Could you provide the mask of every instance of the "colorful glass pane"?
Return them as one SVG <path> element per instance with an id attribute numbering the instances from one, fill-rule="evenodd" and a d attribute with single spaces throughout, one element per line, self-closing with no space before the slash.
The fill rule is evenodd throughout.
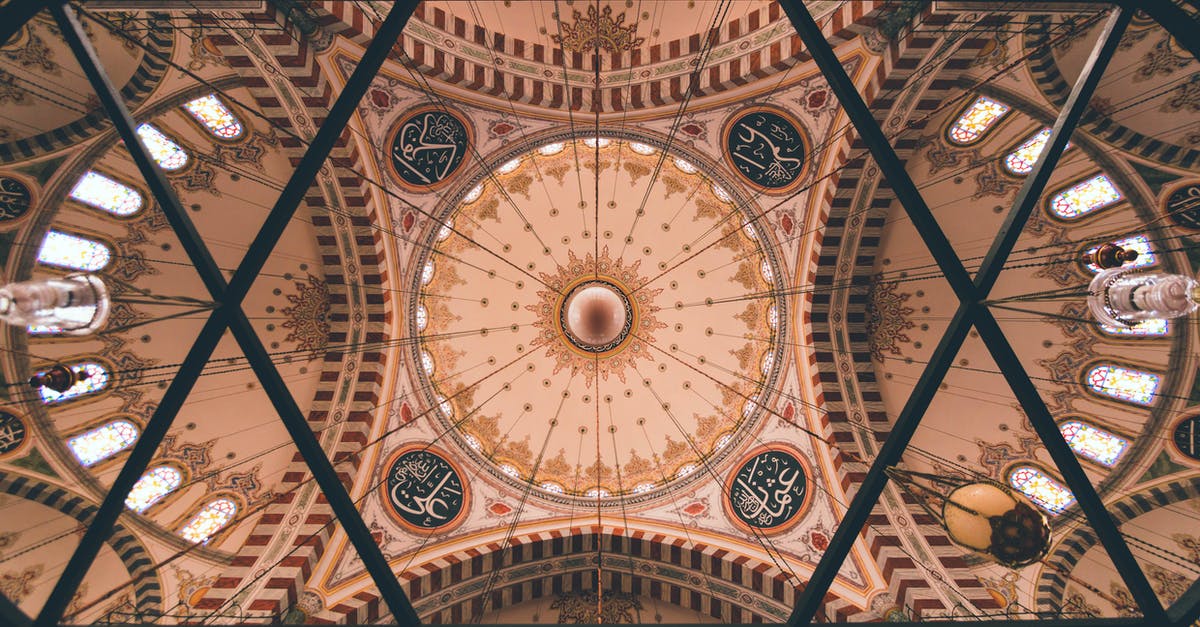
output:
<path id="1" fill-rule="evenodd" d="M 85 238 L 58 231 L 51 230 L 46 234 L 38 253 L 38 261 L 44 264 L 64 268 L 92 272 L 99 271 L 107 266 L 112 258 L 112 251 L 104 244 Z"/>
<path id="2" fill-rule="evenodd" d="M 1168 321 L 1164 319 L 1151 319 L 1142 321 L 1131 327 L 1122 325 L 1118 326 L 1103 324 L 1099 325 L 1103 332 L 1109 335 L 1122 336 L 1141 336 L 1145 337 L 1164 336 L 1168 334 L 1170 330 L 1170 326 Z"/>
<path id="3" fill-rule="evenodd" d="M 81 396 L 98 392 L 107 386 L 109 381 L 109 373 L 104 367 L 97 363 L 91 362 L 82 362 L 69 367 L 76 374 L 78 379 L 76 383 L 64 392 L 60 393 L 46 387 L 38 388 L 43 404 L 53 404 L 58 403 Z M 45 371 L 41 371 L 36 374 L 44 374 Z"/>
<path id="4" fill-rule="evenodd" d="M 178 170 L 186 166 L 189 160 L 188 154 L 175 142 L 169 138 L 158 129 L 150 124 L 142 124 L 137 129 L 138 134 L 151 156 L 164 170 L 173 171 Z"/>
<path id="5" fill-rule="evenodd" d="M 182 473 L 173 467 L 164 465 L 153 468 L 146 472 L 134 485 L 125 501 L 127 507 L 139 513 L 145 512 L 152 505 L 171 492 L 178 488 L 182 481 Z"/>
<path id="6" fill-rule="evenodd" d="M 1050 205 L 1051 211 L 1059 217 L 1066 219 L 1075 219 L 1097 210 L 1111 205 L 1121 200 L 1123 196 L 1112 183 L 1107 176 L 1101 174 L 1079 183 L 1055 195 L 1051 200 Z"/>
<path id="7" fill-rule="evenodd" d="M 1031 172 L 1037 160 L 1048 141 L 1051 132 L 1051 128 L 1044 128 L 1032 136 L 1005 157 L 1004 168 L 1012 174 L 1025 175 Z M 1072 144 L 1068 143 L 1067 148 Z"/>
<path id="8" fill-rule="evenodd" d="M 1108 467 L 1113 466 L 1129 445 L 1129 441 L 1084 422 L 1078 421 L 1070 421 L 1061 424 L 1060 429 L 1064 437 L 1073 450 L 1079 455 Z"/>
<path id="9" fill-rule="evenodd" d="M 179 532 L 180 536 L 193 543 L 205 543 L 215 534 L 230 523 L 236 515 L 238 508 L 235 502 L 227 498 L 220 498 L 207 503 Z"/>
<path id="10" fill-rule="evenodd" d="M 1012 470 L 1009 476 L 1010 484 L 1028 497 L 1035 503 L 1052 513 L 1057 514 L 1075 502 L 1073 494 L 1065 487 L 1036 468 L 1028 466 L 1021 466 Z"/>
<path id="11" fill-rule="evenodd" d="M 1088 386 L 1097 393 L 1114 398 L 1144 405 L 1151 405 L 1161 378 L 1157 375 L 1112 365 L 1101 365 L 1090 370 L 1085 377 Z"/>
<path id="12" fill-rule="evenodd" d="M 93 171 L 89 171 L 78 181 L 70 193 L 71 198 L 88 205 L 119 216 L 130 216 L 140 211 L 143 205 L 143 199 L 140 193 L 133 189 L 108 177 Z"/>
<path id="13" fill-rule="evenodd" d="M 969 144 L 979 140 L 990 128 L 1010 111 L 1010 106 L 986 97 L 980 96 L 970 105 L 947 131 L 947 136 L 952 143 L 963 145 Z"/>
<path id="14" fill-rule="evenodd" d="M 1127 268 L 1136 268 L 1150 266 L 1158 262 L 1147 237 L 1143 235 L 1138 235 L 1111 242 L 1122 248 L 1135 250 L 1140 254 L 1134 261 L 1125 263 L 1122 267 Z M 1091 272 L 1096 273 L 1100 272 L 1101 268 L 1093 263 L 1088 263 L 1087 267 Z M 1086 250 L 1086 255 L 1091 256 L 1098 250 L 1099 245 Z"/>
<path id="15" fill-rule="evenodd" d="M 132 445 L 139 436 L 139 429 L 131 422 L 124 420 L 115 420 L 68 439 L 66 443 L 82 466 L 90 466 L 110 457 Z"/>
<path id="16" fill-rule="evenodd" d="M 206 96 L 187 102 L 183 106 L 194 118 L 202 124 L 215 136 L 222 139 L 236 139 L 244 133 L 244 127 L 231 110 L 214 94 Z"/>

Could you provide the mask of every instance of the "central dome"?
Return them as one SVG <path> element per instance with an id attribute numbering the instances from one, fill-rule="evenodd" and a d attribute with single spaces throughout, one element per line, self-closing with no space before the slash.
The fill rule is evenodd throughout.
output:
<path id="1" fill-rule="evenodd" d="M 667 153 L 647 143 L 611 138 L 564 139 L 509 152 L 451 196 L 427 224 L 412 280 L 417 297 L 413 312 L 413 369 L 439 432 L 458 443 L 458 449 L 494 479 L 553 503 L 634 503 L 670 493 L 667 489 L 696 481 L 752 436 L 780 381 L 783 271 L 764 230 L 755 228 L 756 212 L 689 156 Z"/>
<path id="2" fill-rule="evenodd" d="M 572 345 L 592 353 L 609 353 L 619 348 L 630 335 L 633 315 L 630 300 L 619 287 L 608 281 L 598 279 L 582 283 L 569 292 L 562 305 L 560 319 L 564 335 Z"/>

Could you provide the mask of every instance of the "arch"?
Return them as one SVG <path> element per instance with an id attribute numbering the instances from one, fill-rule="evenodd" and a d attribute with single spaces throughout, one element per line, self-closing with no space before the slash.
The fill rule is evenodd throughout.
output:
<path id="1" fill-rule="evenodd" d="M 118 521 L 106 542 L 115 552 L 124 565 L 134 582 L 130 587 L 133 592 L 135 605 L 139 611 L 148 615 L 156 615 L 162 611 L 162 584 L 156 567 L 146 547 Z M 90 524 L 97 511 L 97 506 L 89 503 L 81 496 L 66 489 L 11 472 L 0 473 L 0 490 L 8 494 L 24 498 L 53 508 L 75 519 L 85 525 Z"/>

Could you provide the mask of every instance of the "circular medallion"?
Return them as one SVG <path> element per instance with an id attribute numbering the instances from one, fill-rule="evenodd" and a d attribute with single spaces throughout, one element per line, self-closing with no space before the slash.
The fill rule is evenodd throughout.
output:
<path id="1" fill-rule="evenodd" d="M 389 146 L 392 170 L 407 187 L 423 190 L 431 189 L 446 181 L 462 164 L 470 148 L 470 136 L 466 124 L 454 114 L 434 108 L 422 108 L 406 114 L 391 132 Z"/>
<path id="2" fill-rule="evenodd" d="M 1181 227 L 1192 230 L 1200 231 L 1200 181 L 1193 181 L 1177 187 L 1168 195 L 1165 202 L 1164 211 L 1169 218 L 1176 224 Z"/>
<path id="3" fill-rule="evenodd" d="M 1173 435 L 1173 441 L 1179 452 L 1191 459 L 1200 461 L 1200 415 L 1186 418 L 1176 424 Z"/>
<path id="4" fill-rule="evenodd" d="M 0 455 L 11 453 L 21 448 L 25 442 L 27 437 L 27 429 L 23 422 L 19 417 L 4 411 L 0 411 Z"/>
<path id="5" fill-rule="evenodd" d="M 801 512 L 806 508 L 808 499 L 808 479 L 809 473 L 797 454 L 778 447 L 757 449 L 744 459 L 730 478 L 727 490 L 727 506 L 734 519 L 741 524 L 768 532 L 781 531 L 797 521 Z"/>
<path id="6" fill-rule="evenodd" d="M 23 216 L 29 209 L 32 203 L 32 196 L 28 187 L 20 181 L 12 177 L 0 176 L 0 222 L 13 221 Z"/>
<path id="7" fill-rule="evenodd" d="M 384 466 L 386 474 L 385 481 L 381 484 L 388 510 L 396 520 L 411 530 L 422 531 L 445 528 L 457 522 L 465 511 L 469 495 L 465 487 L 462 473 L 440 451 L 421 445 L 414 445 L 397 451 Z"/>
<path id="8" fill-rule="evenodd" d="M 740 174 L 749 184 L 767 192 L 786 192 L 798 185 L 807 163 L 808 142 L 798 121 L 782 110 L 759 107 L 738 114 L 726 127 L 723 134 L 726 156 L 732 168 Z"/>
<path id="9" fill-rule="evenodd" d="M 612 352 L 625 344 L 636 317 L 630 300 L 623 289 L 611 281 L 603 279 L 595 279 L 582 282 L 569 291 L 560 306 L 559 322 L 565 339 L 574 347 L 586 352 L 600 355 Z"/>

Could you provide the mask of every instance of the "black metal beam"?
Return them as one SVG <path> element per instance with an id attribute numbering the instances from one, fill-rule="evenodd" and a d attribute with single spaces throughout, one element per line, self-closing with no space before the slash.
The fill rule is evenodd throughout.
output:
<path id="1" fill-rule="evenodd" d="M 44 7 L 42 0 L 16 0 L 0 8 L 0 45 L 4 45 L 35 15 Z"/>
<path id="2" fill-rule="evenodd" d="M 1200 61 L 1200 22 L 1190 14 L 1168 0 L 1123 0 L 1130 10 L 1139 9 L 1144 11 L 1159 23 L 1177 42 L 1191 53 L 1196 59 Z"/>
<path id="3" fill-rule="evenodd" d="M 1035 205 L 1122 34 L 1129 19 L 1127 11 L 1115 11 L 1056 124 L 1041 157 L 1026 182 L 974 281 L 970 278 L 888 140 L 807 10 L 795 0 L 782 0 L 781 4 L 884 174 L 959 299 L 960 306 L 862 483 L 798 602 L 788 624 L 798 625 L 810 622 L 886 484 L 885 468 L 898 462 L 974 320 L 978 318 L 995 323 L 989 312 L 978 304 L 991 289 Z M 1125 567 L 1121 573 L 1147 616 L 1161 616 L 1162 609 L 1128 549 L 1041 400 L 1018 361 L 1010 376 L 1029 385 L 1015 390 L 1018 398 L 1032 406 L 1032 413 L 1043 414 L 1043 439 L 1058 440 L 1068 452 L 1061 465 L 1074 466 L 1083 482 L 1081 504 L 1116 562 Z M 1007 357 L 1012 348 L 998 331 L 987 335 L 996 353 Z M 1060 450 L 1054 443 L 1047 447 Z"/>
<path id="4" fill-rule="evenodd" d="M 1189 587 L 1170 607 L 1167 611 L 1172 623 L 1182 627 L 1194 625 L 1200 618 L 1200 580 L 1196 580 Z"/>
<path id="5" fill-rule="evenodd" d="M 5 625 L 9 625 L 13 627 L 24 627 L 31 624 L 31 619 L 14 603 L 4 595 L 0 593 L 0 620 Z"/>
<path id="6" fill-rule="evenodd" d="M 223 304 L 211 315 L 118 476 L 38 618 L 38 625 L 51 625 L 58 621 L 123 509 L 123 500 L 146 467 L 227 327 L 231 328 L 277 411 L 392 612 L 406 624 L 418 624 L 418 618 L 389 565 L 369 533 L 361 517 L 240 306 L 250 288 L 364 94 L 393 47 L 418 2 L 414 0 L 393 7 L 304 155 L 228 286 L 170 185 L 147 153 L 136 134 L 134 121 L 107 77 L 74 12 L 65 4 L 50 4 L 56 20 L 157 201 L 170 222 L 210 293 Z"/>

